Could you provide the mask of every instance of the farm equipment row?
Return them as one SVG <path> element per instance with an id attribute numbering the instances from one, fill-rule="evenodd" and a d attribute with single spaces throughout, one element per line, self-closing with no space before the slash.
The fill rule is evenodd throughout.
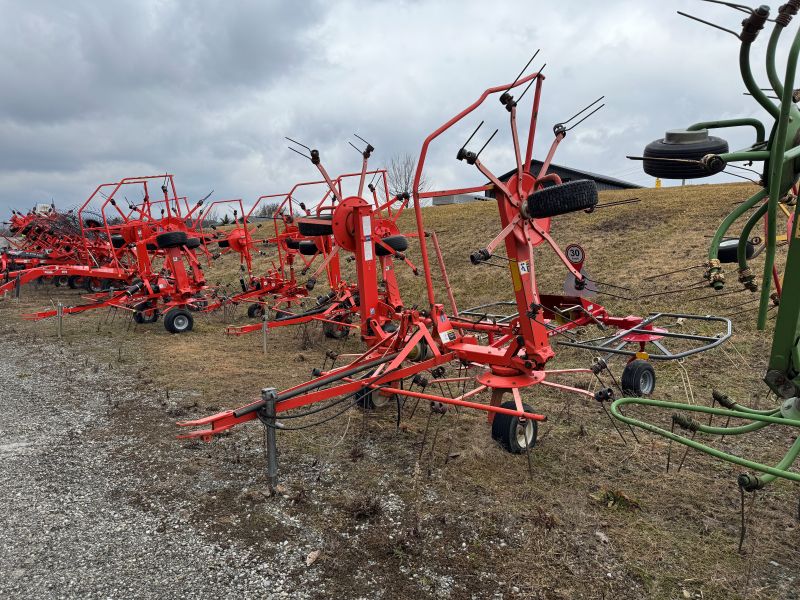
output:
<path id="1" fill-rule="evenodd" d="M 343 198 L 322 165 L 319 152 L 306 146 L 308 160 L 321 172 L 330 192 L 329 201 L 321 203 L 314 215 L 297 219 L 300 233 L 313 236 L 319 252 L 329 258 L 344 250 L 351 252 L 356 265 L 358 300 L 346 308 L 358 313 L 361 337 L 368 348 L 342 367 L 333 365 L 314 370 L 312 379 L 282 391 L 267 386 L 253 403 L 178 425 L 197 428 L 181 437 L 207 439 L 256 418 L 266 427 L 269 455 L 268 474 L 272 486 L 277 479 L 276 431 L 303 428 L 285 424 L 291 419 L 331 411 L 332 419 L 353 406 L 372 408 L 395 402 L 399 409 L 405 401 L 428 401 L 432 409 L 442 411 L 451 406 L 485 411 L 494 437 L 512 453 L 526 452 L 536 444 L 538 423 L 548 418 L 522 399 L 522 391 L 537 385 L 597 401 L 613 399 L 614 391 L 606 385 L 597 393 L 558 381 L 579 374 L 599 375 L 610 370 L 606 359 L 619 354 L 629 358 L 622 377 L 628 387 L 646 395 L 654 389 L 656 375 L 648 358 L 667 360 L 692 355 L 718 346 L 731 335 L 730 320 L 717 317 L 665 314 L 646 317 L 612 317 L 605 308 L 581 294 L 590 286 L 587 277 L 573 264 L 550 235 L 552 217 L 595 208 L 598 195 L 593 181 L 561 182 L 557 175 L 546 173 L 553 155 L 569 129 L 563 124 L 555 125 L 555 136 L 539 174 L 529 173 L 544 75 L 539 70 L 505 85 L 487 89 L 477 100 L 428 136 L 422 145 L 411 193 L 421 265 L 410 267 L 425 277 L 427 308 L 405 306 L 387 273 L 394 269 L 389 259 L 406 260 L 406 236 L 399 236 L 395 218 L 386 218 L 381 211 L 396 206 L 396 215 L 406 207 L 399 197 L 376 210 L 362 195 L 367 160 L 372 147 L 366 148 L 358 194 Z M 509 114 L 516 168 L 509 180 L 502 181 L 464 144 L 455 158 L 477 168 L 494 190 L 502 231 L 488 244 L 468 257 L 477 266 L 495 257 L 507 262 L 514 298 L 511 313 L 501 317 L 489 313 L 496 305 L 479 307 L 459 312 L 435 238 L 426 231 L 420 202 L 423 198 L 488 189 L 485 185 L 456 190 L 420 191 L 419 185 L 430 144 L 467 117 L 493 95 Z M 547 244 L 574 279 L 576 294 L 569 296 L 539 294 L 533 260 L 537 247 Z M 550 339 L 565 335 L 564 344 L 604 355 L 587 367 L 574 369 L 550 369 L 547 365 L 556 355 Z M 527 143 L 521 148 L 517 124 L 518 101 L 535 85 Z M 432 240 L 449 307 L 436 300 L 428 240 Z M 603 330 L 601 338 L 581 339 L 577 334 L 591 324 Z M 684 332 L 693 324 L 711 325 L 714 331 L 705 335 Z M 664 322 L 681 319 L 682 332 L 669 331 Z M 517 100 L 511 93 L 521 86 L 527 86 Z M 673 353 L 668 346 L 675 341 L 684 347 Z M 383 273 L 383 285 L 376 279 L 379 268 Z M 478 401 L 480 395 L 489 395 L 489 402 Z"/>

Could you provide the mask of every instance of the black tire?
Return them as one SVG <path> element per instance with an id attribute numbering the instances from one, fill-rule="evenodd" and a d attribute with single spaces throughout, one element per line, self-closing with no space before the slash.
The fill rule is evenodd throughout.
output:
<path id="1" fill-rule="evenodd" d="M 173 334 L 177 334 L 191 331 L 193 327 L 193 318 L 190 312 L 183 308 L 173 308 L 164 315 L 164 325 L 167 331 Z"/>
<path id="2" fill-rule="evenodd" d="M 146 246 L 146 250 L 151 251 L 151 252 L 154 251 L 158 250 L 158 248 L 156 244 L 147 243 Z"/>
<path id="3" fill-rule="evenodd" d="M 159 315 L 157 310 L 153 310 L 150 316 L 147 316 L 144 312 L 136 310 L 138 311 L 134 312 L 133 319 L 137 324 L 146 324 L 153 323 L 157 322 Z"/>
<path id="4" fill-rule="evenodd" d="M 53 277 L 53 282 L 55 287 L 64 287 L 68 286 L 69 281 L 69 277 L 65 275 L 61 275 Z"/>
<path id="5" fill-rule="evenodd" d="M 202 242 L 200 238 L 188 238 L 185 245 L 189 249 L 195 249 L 201 246 Z"/>
<path id="6" fill-rule="evenodd" d="M 359 407 L 370 410 L 379 409 L 384 407 L 394 400 L 394 396 L 389 397 L 380 394 L 378 390 L 364 386 L 356 393 L 355 398 Z"/>
<path id="7" fill-rule="evenodd" d="M 304 240 L 299 243 L 298 248 L 300 254 L 307 256 L 312 256 L 318 253 L 319 250 L 315 242 L 308 240 Z"/>
<path id="8" fill-rule="evenodd" d="M 635 359 L 627 364 L 624 369 L 621 378 L 621 386 L 624 393 L 639 397 L 650 395 L 654 391 L 656 382 L 655 372 L 653 366 L 647 361 L 639 359 Z"/>
<path id="9" fill-rule="evenodd" d="M 118 249 L 124 247 L 126 244 L 125 240 L 123 236 L 118 234 L 111 234 L 111 243 L 114 248 Z"/>
<path id="10" fill-rule="evenodd" d="M 396 252 L 405 252 L 408 248 L 408 241 L 406 237 L 402 235 L 395 235 L 386 237 L 380 240 Z M 386 248 L 376 243 L 375 246 L 377 256 L 387 256 L 391 254 Z"/>
<path id="11" fill-rule="evenodd" d="M 667 133 L 664 138 L 654 141 L 647 145 L 643 154 L 644 158 L 643 165 L 644 172 L 654 177 L 665 179 L 693 179 L 707 177 L 715 174 L 699 164 L 685 163 L 662 160 L 646 160 L 649 159 L 666 159 L 699 160 L 710 154 L 720 154 L 728 152 L 729 148 L 727 141 L 718 137 L 709 136 L 707 131 L 702 131 L 687 132 L 678 130 Z"/>
<path id="12" fill-rule="evenodd" d="M 299 220 L 297 222 L 298 229 L 301 235 L 312 237 L 331 235 L 333 231 L 332 228 L 332 224 L 324 224 L 310 223 Z M 328 221 L 332 222 L 333 214 L 327 214 L 311 217 L 311 218 Z"/>
<path id="13" fill-rule="evenodd" d="M 530 195 L 526 202 L 527 218 L 545 218 L 575 212 L 594 209 L 598 201 L 598 194 L 595 182 L 590 180 L 578 180 L 545 188 Z"/>
<path id="14" fill-rule="evenodd" d="M 156 236 L 156 244 L 158 248 L 162 249 L 178 247 L 185 245 L 188 241 L 188 237 L 186 233 L 182 231 L 177 231 L 175 232 L 168 232 L 160 234 Z"/>
<path id="15" fill-rule="evenodd" d="M 69 276 L 67 284 L 70 289 L 76 289 L 79 287 L 83 287 L 83 278 L 76 276 Z"/>
<path id="16" fill-rule="evenodd" d="M 326 338 L 341 340 L 349 337 L 351 327 L 341 325 L 328 321 L 323 321 L 323 332 Z M 332 320 L 344 323 L 350 323 L 345 317 L 337 317 Z"/>
<path id="17" fill-rule="evenodd" d="M 738 263 L 738 249 L 739 239 L 737 238 L 724 240 L 719 244 L 717 258 L 723 263 Z M 753 243 L 748 240 L 746 246 L 746 258 L 751 259 L 755 251 L 755 247 Z"/>
<path id="18" fill-rule="evenodd" d="M 285 243 L 286 247 L 293 250 L 298 250 L 299 246 L 300 240 L 299 240 L 292 238 L 286 238 Z"/>
<path id="19" fill-rule="evenodd" d="M 504 414 L 496 413 L 492 423 L 492 437 L 511 453 L 518 454 L 526 451 L 526 440 L 528 448 L 533 448 L 536 443 L 538 432 L 538 423 L 533 420 L 527 420 L 524 428 L 518 417 Z M 516 410 L 516 403 L 512 399 L 500 405 L 503 408 Z M 528 412 L 533 412 L 532 407 L 523 403 L 523 411 Z"/>
<path id="20" fill-rule="evenodd" d="M 94 278 L 87 278 L 84 285 L 86 290 L 91 293 L 99 293 L 108 290 L 110 286 L 108 281 L 100 279 Z"/>
<path id="21" fill-rule="evenodd" d="M 229 241 L 226 239 L 222 239 L 224 240 L 219 240 L 217 243 L 220 248 L 228 248 L 230 245 Z"/>
<path id="22" fill-rule="evenodd" d="M 254 303 L 249 305 L 247 310 L 247 314 L 249 318 L 262 318 L 265 313 L 265 307 L 261 304 Z"/>

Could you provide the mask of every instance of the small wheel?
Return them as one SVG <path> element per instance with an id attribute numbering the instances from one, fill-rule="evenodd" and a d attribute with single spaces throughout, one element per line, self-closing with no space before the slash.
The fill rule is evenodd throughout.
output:
<path id="1" fill-rule="evenodd" d="M 316 255 L 319 251 L 319 249 L 315 242 L 311 240 L 302 240 L 298 245 L 298 249 L 301 254 L 307 256 L 312 256 Z"/>
<path id="2" fill-rule="evenodd" d="M 265 312 L 264 306 L 261 304 L 254 303 L 249 305 L 247 310 L 247 314 L 249 318 L 261 318 L 264 316 Z"/>
<path id="3" fill-rule="evenodd" d="M 195 249 L 201 246 L 202 242 L 200 238 L 192 237 L 194 238 L 188 238 L 188 239 L 185 245 L 186 245 L 187 249 Z"/>
<path id="4" fill-rule="evenodd" d="M 652 142 L 646 146 L 643 155 L 644 159 L 643 164 L 644 172 L 654 177 L 665 179 L 690 179 L 707 177 L 715 174 L 696 162 L 710 154 L 725 154 L 730 149 L 726 140 L 709 135 L 707 130 L 690 131 L 682 130 L 673 130 L 667 132 L 664 138 Z M 680 159 L 675 161 L 663 159 Z M 692 162 L 679 162 L 683 160 Z"/>
<path id="5" fill-rule="evenodd" d="M 78 276 L 69 276 L 67 284 L 70 289 L 76 289 L 79 287 L 83 287 L 83 278 Z"/>
<path id="6" fill-rule="evenodd" d="M 377 409 L 382 408 L 395 401 L 394 395 L 390 397 L 383 395 L 377 390 L 365 386 L 358 391 L 355 396 L 358 406 L 364 409 Z"/>
<path id="7" fill-rule="evenodd" d="M 123 236 L 118 234 L 111 234 L 111 241 L 113 248 L 118 249 L 124 247 L 126 244 L 125 240 Z"/>
<path id="8" fill-rule="evenodd" d="M 53 280 L 55 287 L 64 287 L 68 286 L 69 282 L 69 277 L 65 275 L 61 275 L 53 278 Z"/>
<path id="9" fill-rule="evenodd" d="M 309 218 L 317 220 L 331 221 L 331 223 L 322 224 L 305 222 L 302 220 L 297 220 L 298 229 L 300 234 L 309 237 L 331 235 L 333 231 L 332 224 L 333 214 L 328 214 L 326 215 L 317 215 Z"/>
<path id="10" fill-rule="evenodd" d="M 380 240 L 396 252 L 405 252 L 408 248 L 408 241 L 406 237 L 402 235 L 395 235 L 386 237 Z M 376 243 L 375 246 L 375 252 L 377 256 L 386 256 L 391 255 L 389 251 L 381 245 Z"/>
<path id="11" fill-rule="evenodd" d="M 511 453 L 517 454 L 525 452 L 527 448 L 533 448 L 537 442 L 538 426 L 537 422 L 529 419 L 522 421 L 517 417 L 496 412 L 492 424 L 492 437 Z M 511 400 L 502 404 L 501 408 L 516 410 L 516 402 Z M 522 407 L 525 412 L 533 412 L 532 407 L 523 403 Z"/>
<path id="12" fill-rule="evenodd" d="M 722 240 L 719 245 L 717 258 L 722 263 L 738 263 L 738 252 L 739 238 Z M 747 259 L 751 259 L 755 251 L 755 246 L 749 239 L 746 243 L 745 255 Z"/>
<path id="13" fill-rule="evenodd" d="M 182 231 L 175 231 L 173 232 L 166 232 L 156 236 L 156 244 L 159 248 L 163 249 L 183 246 L 187 243 L 188 237 L 186 233 Z"/>
<path id="14" fill-rule="evenodd" d="M 297 250 L 298 250 L 299 246 L 300 240 L 299 240 L 292 238 L 289 238 L 285 239 L 285 244 L 288 249 Z"/>
<path id="15" fill-rule="evenodd" d="M 528 197 L 523 207 L 524 216 L 535 219 L 540 218 L 547 218 L 569 213 L 593 209 L 598 201 L 598 194 L 596 184 L 593 180 L 576 180 L 570 182 L 545 188 L 535 192 Z"/>
<path id="16" fill-rule="evenodd" d="M 650 395 L 655 389 L 656 378 L 654 368 L 648 361 L 637 359 L 628 363 L 624 369 L 621 378 L 621 386 L 624 393 L 633 395 L 639 397 Z"/>
<path id="17" fill-rule="evenodd" d="M 344 324 L 340 325 L 329 321 L 323 321 L 323 332 L 326 338 L 341 340 L 348 337 L 350 332 L 350 327 L 349 327 L 343 323 L 349 323 L 346 317 L 336 317 L 332 320 Z"/>
<path id="18" fill-rule="evenodd" d="M 193 326 L 193 318 L 190 312 L 183 308 L 173 308 L 166 313 L 164 317 L 164 325 L 167 331 L 174 334 L 185 333 L 183 332 L 191 331 Z"/>
<path id="19" fill-rule="evenodd" d="M 85 286 L 87 290 L 91 293 L 99 293 L 104 291 L 108 289 L 108 285 L 106 281 L 96 278 L 90 278 L 86 280 Z"/>

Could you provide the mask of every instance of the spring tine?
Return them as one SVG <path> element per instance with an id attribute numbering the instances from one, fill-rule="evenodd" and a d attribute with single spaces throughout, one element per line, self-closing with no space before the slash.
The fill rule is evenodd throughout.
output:
<path id="1" fill-rule="evenodd" d="M 301 152 L 290 146 L 287 148 L 305 158 L 309 160 L 311 160 L 311 156 L 307 156 Z"/>
<path id="2" fill-rule="evenodd" d="M 519 80 L 540 51 L 538 48 L 526 64 L 512 83 L 506 91 L 511 90 L 516 84 L 518 80 Z"/>
<path id="3" fill-rule="evenodd" d="M 728 33 L 729 33 L 738 39 L 741 39 L 739 34 L 731 30 L 699 18 L 688 14 L 681 11 L 677 11 L 678 14 L 685 17 Z"/>
<path id="4" fill-rule="evenodd" d="M 465 149 L 467 145 L 473 138 L 478 131 L 482 126 L 485 123 L 482 120 L 473 132 L 468 138 L 466 142 L 462 145 L 461 149 Z"/>
<path id="5" fill-rule="evenodd" d="M 481 148 L 476 155 L 476 160 L 482 152 L 485 149 L 495 136 L 498 133 L 499 129 L 496 129 L 495 131 L 489 138 Z"/>
<path id="6" fill-rule="evenodd" d="M 311 151 L 311 148 L 287 136 L 284 138 L 291 142 L 305 148 L 310 151 Z"/>
<path id="7" fill-rule="evenodd" d="M 593 106 L 605 98 L 605 96 L 601 96 L 601 97 L 592 102 L 568 119 L 560 123 L 561 125 L 565 125 L 569 123 L 576 118 L 588 110 Z"/>
<path id="8" fill-rule="evenodd" d="M 605 104 L 602 104 L 570 127 L 565 130 L 570 131 L 585 121 L 596 113 L 600 110 L 605 107 Z"/>

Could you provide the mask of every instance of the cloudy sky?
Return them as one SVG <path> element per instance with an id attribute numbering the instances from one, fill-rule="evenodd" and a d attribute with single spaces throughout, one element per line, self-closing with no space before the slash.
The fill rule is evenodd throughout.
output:
<path id="1" fill-rule="evenodd" d="M 705 119 L 762 114 L 743 93 L 737 69 L 737 39 L 677 16 L 680 8 L 738 29 L 741 13 L 695 0 L 426 1 L 171 1 L 0 0 L 0 214 L 53 198 L 60 207 L 78 205 L 99 183 L 168 171 L 175 174 L 179 193 L 196 199 L 215 189 L 214 198 L 242 197 L 246 200 L 287 190 L 296 182 L 315 178 L 313 166 L 285 148 L 285 134 L 319 149 L 330 172 L 354 171 L 361 159 L 347 143 L 356 132 L 377 147 L 372 165 L 381 166 L 398 153 L 416 154 L 427 134 L 477 97 L 485 87 L 511 81 L 536 48 L 542 48 L 535 64 L 547 63 L 536 153 L 541 159 L 552 138 L 551 126 L 603 94 L 607 107 L 568 135 L 556 155 L 556 162 L 652 186 L 652 180 L 624 155 L 640 154 L 644 145 L 668 129 Z M 473 169 L 455 160 L 455 152 L 479 119 L 488 121 L 479 137 L 501 130 L 485 153 L 485 162 L 498 173 L 513 167 L 505 110 L 494 101 L 486 109 L 440 140 L 427 161 L 427 176 L 437 188 L 480 182 Z M 736 147 L 750 143 L 747 131 L 729 138 Z M 760 58 L 767 35 L 759 39 Z"/>

